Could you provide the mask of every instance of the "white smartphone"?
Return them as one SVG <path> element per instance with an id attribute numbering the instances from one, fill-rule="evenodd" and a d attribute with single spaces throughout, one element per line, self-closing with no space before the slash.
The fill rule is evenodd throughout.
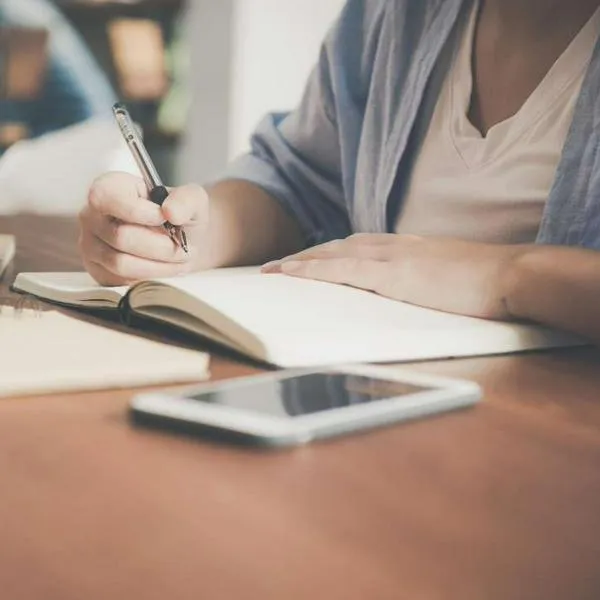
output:
<path id="1" fill-rule="evenodd" d="M 298 445 L 316 440 L 473 406 L 481 397 L 481 389 L 473 382 L 442 378 L 403 370 L 373 366 L 349 366 L 340 368 L 304 371 L 284 371 L 214 383 L 175 392 L 146 393 L 135 397 L 131 404 L 131 415 L 135 423 L 163 426 L 194 432 L 214 433 L 219 437 L 274 446 Z"/>

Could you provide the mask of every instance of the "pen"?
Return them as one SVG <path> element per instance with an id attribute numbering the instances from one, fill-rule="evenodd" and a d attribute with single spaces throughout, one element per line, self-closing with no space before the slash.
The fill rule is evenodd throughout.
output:
<path id="1" fill-rule="evenodd" d="M 168 196 L 169 192 L 163 183 L 137 130 L 134 126 L 128 111 L 123 104 L 118 103 L 113 106 L 113 113 L 122 134 L 140 170 L 149 194 L 150 200 L 161 207 Z M 166 221 L 163 225 L 173 242 L 177 244 L 187 253 L 189 252 L 185 231 L 181 227 L 175 226 Z"/>

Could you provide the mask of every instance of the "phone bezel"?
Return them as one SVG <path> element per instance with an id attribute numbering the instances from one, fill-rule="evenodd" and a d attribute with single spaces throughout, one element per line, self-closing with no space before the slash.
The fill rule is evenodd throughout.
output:
<path id="1" fill-rule="evenodd" d="M 473 405 L 481 398 L 481 388 L 473 382 L 429 375 L 394 367 L 352 365 L 345 366 L 273 372 L 172 390 L 166 390 L 138 395 L 131 402 L 131 409 L 135 413 L 212 428 L 220 429 L 257 438 L 271 444 L 304 443 L 316 438 L 375 426 L 390 421 L 408 420 Z M 408 396 L 392 397 L 376 402 L 336 408 L 312 414 L 293 417 L 282 417 L 252 412 L 241 408 L 215 404 L 204 404 L 189 397 L 226 387 L 230 389 L 243 388 L 250 383 L 286 379 L 307 374 L 333 371 L 400 382 L 431 388 Z"/>

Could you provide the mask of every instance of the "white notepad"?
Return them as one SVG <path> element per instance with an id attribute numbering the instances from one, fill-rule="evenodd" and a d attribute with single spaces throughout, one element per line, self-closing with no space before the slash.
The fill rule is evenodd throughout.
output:
<path id="1" fill-rule="evenodd" d="M 43 312 L 0 307 L 0 397 L 143 386 L 200 381 L 207 378 L 209 358 L 206 354 L 165 344 L 78 320 L 55 311 Z"/>

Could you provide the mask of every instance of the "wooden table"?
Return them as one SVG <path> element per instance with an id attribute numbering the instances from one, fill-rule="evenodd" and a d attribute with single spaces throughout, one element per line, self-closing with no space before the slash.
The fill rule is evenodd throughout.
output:
<path id="1" fill-rule="evenodd" d="M 486 401 L 474 410 L 290 451 L 262 452 L 229 447 L 153 431 L 135 430 L 125 420 L 130 390 L 0 401 L 0 597 L 7 600 L 243 599 L 578 600 L 600 598 L 600 352 L 581 350 L 419 364 L 423 371 L 472 378 L 484 386 Z M 15 270 L 78 269 L 74 224 L 60 219 L 21 217 L 0 219 L 0 231 L 18 233 L 19 247 Z M 250 367 L 213 357 L 214 377 L 229 377 L 253 371 Z"/>

